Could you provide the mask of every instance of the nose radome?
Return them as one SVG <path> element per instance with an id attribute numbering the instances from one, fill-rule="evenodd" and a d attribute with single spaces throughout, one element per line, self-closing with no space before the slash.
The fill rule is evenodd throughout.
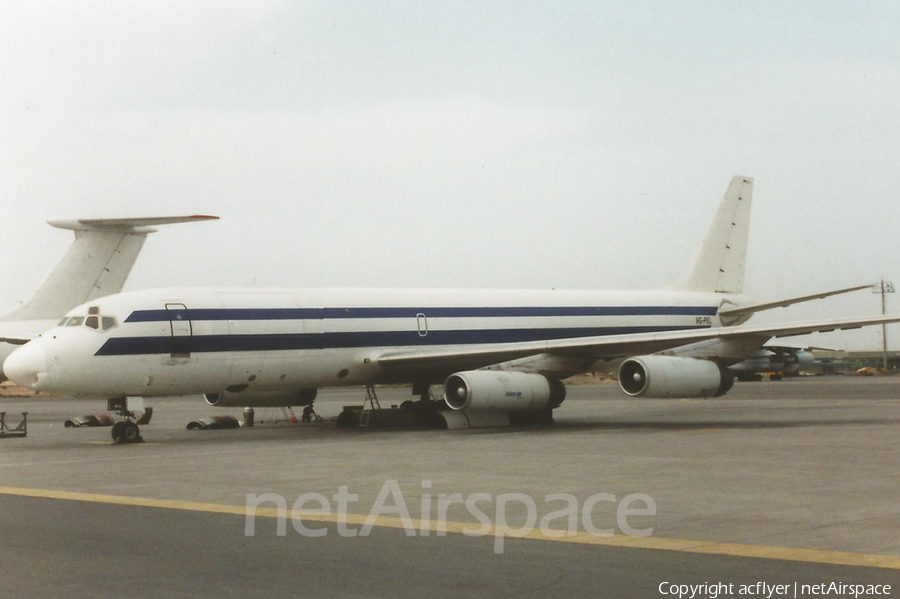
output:
<path id="1" fill-rule="evenodd" d="M 3 370 L 6 377 L 21 386 L 34 388 L 38 381 L 38 375 L 46 371 L 47 367 L 46 351 L 37 343 L 32 341 L 17 349 L 10 354 L 3 364 Z"/>

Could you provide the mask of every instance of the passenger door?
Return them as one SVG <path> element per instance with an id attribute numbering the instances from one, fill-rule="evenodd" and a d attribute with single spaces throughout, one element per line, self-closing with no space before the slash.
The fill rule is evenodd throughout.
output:
<path id="1" fill-rule="evenodd" d="M 172 338 L 171 341 L 171 357 L 176 358 L 183 358 L 190 357 L 192 348 L 192 340 L 193 330 L 189 312 L 185 304 L 178 303 L 166 303 L 165 306 L 169 319 Z"/>

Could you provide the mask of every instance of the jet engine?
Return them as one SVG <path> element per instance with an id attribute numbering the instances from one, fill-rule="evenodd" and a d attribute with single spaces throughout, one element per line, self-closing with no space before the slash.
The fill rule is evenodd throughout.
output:
<path id="1" fill-rule="evenodd" d="M 209 405 L 216 407 L 252 407 L 256 408 L 277 407 L 292 407 L 309 405 L 314 401 L 317 395 L 317 388 L 288 391 L 260 391 L 240 392 L 224 391 L 220 393 L 203 395 Z"/>
<path id="2" fill-rule="evenodd" d="M 812 353 L 802 350 L 789 350 L 783 354 L 783 372 L 788 375 L 796 374 L 801 370 L 806 370 L 812 367 L 815 362 L 815 357 Z"/>
<path id="3" fill-rule="evenodd" d="M 669 397 L 716 397 L 726 394 L 732 387 L 735 381 L 732 375 L 725 367 L 708 360 L 657 355 L 629 358 L 621 364 L 618 371 L 619 385 L 623 392 L 632 397 L 658 398 Z"/>
<path id="4" fill-rule="evenodd" d="M 533 412 L 548 408 L 552 410 L 559 406 L 565 398 L 566 388 L 562 382 L 536 374 L 506 371 L 477 370 L 459 372 L 449 376 L 444 385 L 446 403 L 452 410 L 478 411 Z"/>

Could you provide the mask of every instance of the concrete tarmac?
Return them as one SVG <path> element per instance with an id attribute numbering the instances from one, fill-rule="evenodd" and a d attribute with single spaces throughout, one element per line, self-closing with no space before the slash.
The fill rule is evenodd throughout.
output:
<path id="1" fill-rule="evenodd" d="M 777 382 L 739 383 L 726 398 L 707 400 L 626 400 L 613 385 L 571 387 L 553 427 L 443 431 L 372 431 L 337 429 L 330 421 L 345 404 L 361 404 L 362 390 L 323 391 L 315 406 L 326 422 L 291 425 L 257 410 L 264 423 L 248 430 L 186 431 L 188 420 L 241 411 L 209 408 L 198 398 L 152 400 L 154 419 L 142 429 L 146 444 L 111 446 L 108 428 L 64 429 L 65 418 L 103 411 L 104 402 L 63 399 L 0 400 L 9 422 L 29 410 L 29 437 L 0 440 L 0 595 L 86 597 L 121 595 L 172 597 L 240 596 L 585 595 L 625 597 L 659 596 L 659 584 L 732 583 L 735 596 L 741 584 L 893 584 L 890 596 L 900 596 L 900 378 L 815 377 Z M 359 498 L 348 502 L 346 530 L 359 531 L 382 493 L 387 507 L 404 504 L 416 529 L 405 531 L 402 510 L 383 509 L 367 537 L 342 537 L 334 515 L 304 514 L 302 523 L 325 534 L 313 539 L 296 531 L 288 515 L 284 536 L 277 535 L 277 502 L 261 502 L 252 537 L 245 535 L 247 495 L 275 494 L 289 507 L 303 494 L 319 494 L 335 508 L 342 487 Z M 456 494 L 475 503 L 488 524 L 480 536 L 465 536 L 482 526 L 477 514 L 462 502 L 451 503 L 444 519 L 437 514 L 438 495 Z M 551 519 L 545 532 L 536 524 L 569 504 L 577 505 L 572 535 L 554 536 L 569 529 L 568 513 Z M 408 399 L 408 390 L 379 390 L 383 406 Z M 646 513 L 619 518 L 624 499 L 632 496 L 628 506 Z M 521 539 L 497 537 L 504 519 Z M 535 505 L 534 530 L 520 530 L 530 519 L 528 500 Z M 652 535 L 627 537 L 623 525 Z M 613 529 L 613 537 L 590 534 L 596 529 Z M 434 530 L 446 520 L 446 537 Z M 547 495 L 568 495 L 571 500 L 547 499 Z"/>

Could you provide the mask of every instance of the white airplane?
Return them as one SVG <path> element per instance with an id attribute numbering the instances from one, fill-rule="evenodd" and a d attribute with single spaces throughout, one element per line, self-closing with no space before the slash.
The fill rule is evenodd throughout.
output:
<path id="1" fill-rule="evenodd" d="M 75 240 L 61 261 L 31 298 L 0 318 L 0 367 L 15 349 L 55 326 L 61 317 L 77 306 L 104 296 L 119 293 L 123 287 L 148 235 L 156 230 L 151 226 L 215 219 L 219 217 L 202 215 L 120 219 L 49 220 L 51 226 L 74 231 Z M 0 375 L 0 382 L 6 379 Z"/>
<path id="2" fill-rule="evenodd" d="M 355 289 L 153 289 L 116 295 L 89 302 L 71 311 L 60 325 L 17 350 L 5 363 L 6 375 L 20 384 L 45 393 L 102 398 L 204 395 L 215 406 L 297 406 L 311 404 L 319 387 L 363 385 L 374 400 L 374 384 L 410 383 L 423 400 L 411 403 L 419 412 L 439 414 L 452 427 L 504 420 L 511 415 L 547 418 L 565 399 L 564 377 L 591 370 L 604 361 L 625 358 L 618 369 L 621 391 L 632 397 L 694 397 L 723 395 L 734 383 L 727 366 L 745 360 L 771 338 L 900 321 L 900 317 L 858 318 L 783 325 L 741 326 L 753 313 L 848 291 L 842 290 L 759 304 L 742 294 L 753 179 L 734 177 L 687 275 L 669 288 L 644 291 L 594 291 Z M 126 442 L 140 438 L 136 424 L 128 420 L 114 426 L 113 439 Z M 444 381 L 444 402 L 428 401 L 430 385 Z M 360 418 L 345 410 L 344 423 Z"/>

